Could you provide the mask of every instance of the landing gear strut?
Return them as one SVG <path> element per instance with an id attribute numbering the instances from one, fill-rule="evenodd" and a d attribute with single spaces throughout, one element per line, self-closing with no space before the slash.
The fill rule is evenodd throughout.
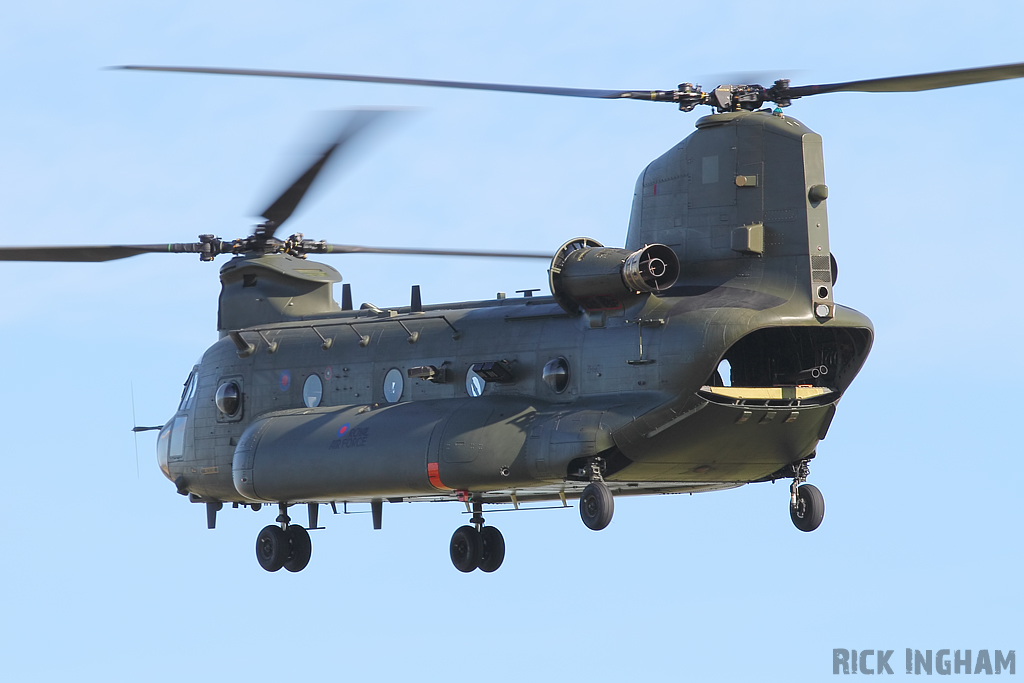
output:
<path id="1" fill-rule="evenodd" d="M 823 496 L 818 488 L 813 485 L 803 483 L 810 474 L 806 459 L 794 466 L 795 476 L 790 488 L 791 493 L 790 510 L 792 522 L 800 531 L 811 532 L 818 528 L 822 522 L 825 510 Z"/>
<path id="2" fill-rule="evenodd" d="M 311 541 L 306 529 L 298 525 L 291 525 L 286 503 L 279 503 L 280 514 L 275 521 L 281 526 L 270 525 L 261 530 L 256 540 L 256 555 L 260 566 L 267 571 L 275 572 L 283 568 L 291 572 L 299 572 L 308 565 L 311 555 Z"/>
<path id="3" fill-rule="evenodd" d="M 487 573 L 496 571 L 503 562 L 505 554 L 505 543 L 502 535 L 496 527 L 485 527 L 482 512 L 482 503 L 475 499 L 472 503 L 473 509 L 472 525 L 463 525 L 455 531 L 450 542 L 450 556 L 454 567 L 465 574 L 478 569 Z"/>

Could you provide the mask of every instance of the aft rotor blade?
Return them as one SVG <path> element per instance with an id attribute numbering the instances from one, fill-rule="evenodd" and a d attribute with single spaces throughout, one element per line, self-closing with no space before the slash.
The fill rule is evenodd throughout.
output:
<path id="1" fill-rule="evenodd" d="M 293 213 L 318 175 L 333 155 L 374 123 L 393 111 L 371 109 L 350 111 L 348 120 L 334 139 L 320 154 L 316 161 L 289 186 L 261 215 L 268 220 L 261 233 L 266 237 L 272 237 L 274 233 Z"/>
<path id="2" fill-rule="evenodd" d="M 1024 62 L 1004 65 L 900 76 L 829 84 L 789 87 L 785 92 L 790 97 L 795 98 L 833 92 L 914 92 L 1019 78 L 1024 77 Z"/>
<path id="3" fill-rule="evenodd" d="M 202 251 L 202 243 L 179 243 L 175 244 L 127 245 L 59 246 L 0 247 L 0 261 L 77 262 L 102 262 L 126 258 L 147 253 L 197 253 Z"/>
<path id="4" fill-rule="evenodd" d="M 526 258 L 550 260 L 553 256 L 549 253 L 529 252 L 485 251 L 401 248 L 376 247 L 322 243 L 315 243 L 306 251 L 310 253 L 325 254 L 349 254 L 358 253 L 383 254 L 447 256 L 497 258 Z"/>
<path id="5" fill-rule="evenodd" d="M 589 98 L 612 99 L 630 99 L 661 100 L 666 91 L 636 90 L 609 90 L 485 83 L 424 79 L 401 78 L 344 74 L 292 71 L 205 67 L 149 66 L 130 65 L 115 68 L 134 70 L 251 76 L 358 82 L 493 91 Z"/>

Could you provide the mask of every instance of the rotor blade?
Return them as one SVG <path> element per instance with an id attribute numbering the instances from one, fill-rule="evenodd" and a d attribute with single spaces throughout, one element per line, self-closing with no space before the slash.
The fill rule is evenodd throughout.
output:
<path id="1" fill-rule="evenodd" d="M 398 248 L 376 247 L 322 243 L 314 243 L 315 249 L 309 249 L 309 253 L 328 254 L 345 254 L 360 253 L 383 254 L 419 255 L 502 258 L 532 258 L 550 260 L 553 256 L 549 253 L 525 252 L 482 251 L 435 249 Z"/>
<path id="2" fill-rule="evenodd" d="M 262 234 L 267 237 L 272 237 L 274 233 L 293 213 L 320 172 L 332 156 L 370 126 L 385 116 L 391 114 L 393 110 L 382 110 L 367 109 L 352 111 L 344 125 L 331 142 L 320 154 L 317 160 L 303 173 L 263 212 L 262 216 L 268 220 Z"/>
<path id="3" fill-rule="evenodd" d="M 638 99 L 656 101 L 678 102 L 680 93 L 672 90 L 604 90 L 466 82 L 290 71 L 199 67 L 123 66 L 117 68 L 135 70 L 236 75 L 346 81 L 453 88 L 608 99 Z M 913 92 L 1024 77 L 1024 64 L 1013 64 L 828 84 L 786 87 L 772 94 L 789 99 L 834 92 Z"/>
<path id="4" fill-rule="evenodd" d="M 173 243 L 171 244 L 136 245 L 51 246 L 0 247 L 0 261 L 95 262 L 102 262 L 126 258 L 147 253 L 198 253 L 202 251 L 202 243 Z"/>
<path id="5" fill-rule="evenodd" d="M 135 70 L 253 76 L 360 82 L 495 91 L 588 98 L 617 99 L 657 99 L 652 95 L 663 91 L 637 90 L 607 90 L 521 85 L 499 84 L 423 79 L 417 79 L 311 72 L 268 70 L 200 67 L 150 66 L 131 65 L 113 68 Z"/>
<path id="6" fill-rule="evenodd" d="M 1024 77 L 1024 63 L 1003 65 L 902 76 L 855 81 L 841 83 L 791 87 L 786 90 L 787 95 L 794 98 L 832 92 L 916 92 Z"/>

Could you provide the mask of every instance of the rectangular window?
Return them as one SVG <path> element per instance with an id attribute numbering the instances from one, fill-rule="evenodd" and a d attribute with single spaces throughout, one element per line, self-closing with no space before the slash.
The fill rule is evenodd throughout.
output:
<path id="1" fill-rule="evenodd" d="M 170 434 L 169 457 L 169 461 L 177 461 L 183 459 L 185 432 L 187 417 L 183 415 L 175 418 Z"/>
<path id="2" fill-rule="evenodd" d="M 186 381 L 179 406 L 179 410 L 187 410 L 191 408 L 193 399 L 196 391 L 198 380 L 198 366 L 195 366 Z"/>

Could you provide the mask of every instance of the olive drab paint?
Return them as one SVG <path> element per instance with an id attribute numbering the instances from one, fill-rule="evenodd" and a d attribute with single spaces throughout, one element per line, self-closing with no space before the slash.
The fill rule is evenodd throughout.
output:
<path id="1" fill-rule="evenodd" d="M 662 291 L 631 293 L 605 274 L 602 255 L 614 251 L 582 239 L 559 265 L 563 295 L 384 309 L 341 310 L 330 293 L 340 276 L 329 266 L 283 254 L 246 255 L 231 260 L 221 268 L 220 341 L 206 352 L 197 369 L 196 400 L 170 420 L 186 418 L 185 457 L 167 464 L 167 476 L 199 502 L 269 503 L 369 502 L 375 500 L 454 500 L 463 492 L 485 502 L 531 502 L 578 496 L 591 479 L 590 462 L 599 459 L 603 479 L 616 495 L 721 489 L 792 475 L 793 464 L 812 458 L 834 415 L 836 403 L 859 370 L 872 344 L 872 327 L 866 316 L 832 302 L 825 200 L 811 200 L 810 188 L 824 184 L 820 138 L 798 121 L 761 112 L 736 112 L 703 117 L 694 133 L 649 165 L 638 178 L 625 246 L 613 264 L 652 244 L 665 244 L 679 260 L 676 282 Z M 813 398 L 745 398 L 709 391 L 722 358 L 731 363 L 733 389 L 813 384 L 826 390 Z M 213 397 L 226 380 L 244 387 L 237 417 L 219 411 Z M 305 406 L 301 390 L 313 374 L 322 385 L 322 397 L 316 407 Z M 543 376 L 545 366 L 559 358 L 568 372 L 557 391 Z M 481 396 L 470 395 L 465 382 L 479 370 L 485 381 Z M 590 280 L 572 280 L 571 266 L 594 274 Z M 812 380 L 806 373 L 821 366 L 828 372 Z M 595 315 L 596 299 L 613 302 Z"/>
<path id="2" fill-rule="evenodd" d="M 225 503 L 257 509 L 266 502 L 279 506 L 277 521 L 257 536 L 256 555 L 263 569 L 301 571 L 310 560 L 309 535 L 287 513 L 296 504 L 308 505 L 308 527 L 317 528 L 320 504 L 369 503 L 375 528 L 381 528 L 384 501 L 460 501 L 473 517 L 450 538 L 450 557 L 457 570 L 493 572 L 502 564 L 506 546 L 498 529 L 484 525 L 483 506 L 578 501 L 581 520 L 590 530 L 603 530 L 612 520 L 614 496 L 711 491 L 789 478 L 790 520 L 803 533 L 817 529 L 825 514 L 824 497 L 808 480 L 809 465 L 837 413 L 837 405 L 865 361 L 873 343 L 873 324 L 862 314 L 835 302 L 836 262 L 830 251 L 822 139 L 783 109 L 799 98 L 837 92 L 911 92 L 1024 77 L 1024 63 L 825 84 L 720 85 L 708 91 L 688 82 L 668 90 L 606 90 L 223 68 L 134 66 L 125 69 L 380 83 L 670 103 L 685 112 L 707 105 L 717 112 L 699 119 L 694 132 L 648 165 L 637 179 L 624 247 L 607 247 L 586 236 L 572 237 L 550 257 L 550 295 L 523 298 L 427 305 L 415 286 L 406 307 L 353 306 L 347 284 L 339 307 L 332 295 L 340 273 L 305 256 L 358 252 L 548 258 L 536 253 L 366 247 L 276 236 L 329 159 L 392 111 L 353 111 L 312 164 L 269 207 L 251 235 L 230 241 L 207 233 L 193 243 L 76 247 L 0 247 L 0 261 L 104 261 L 148 253 L 193 253 L 208 262 L 225 253 L 235 257 L 222 267 L 217 341 L 194 368 L 177 411 L 163 427 L 157 445 L 159 466 L 180 493 L 205 506 L 210 529 Z M 890 673 L 891 650 L 834 650 L 834 673 L 852 671 Z M 906 667 L 948 674 L 948 650 L 908 651 Z M 1015 667 L 1014 655 L 997 652 L 994 669 Z M 989 652 L 981 650 L 974 669 L 990 673 Z"/>

